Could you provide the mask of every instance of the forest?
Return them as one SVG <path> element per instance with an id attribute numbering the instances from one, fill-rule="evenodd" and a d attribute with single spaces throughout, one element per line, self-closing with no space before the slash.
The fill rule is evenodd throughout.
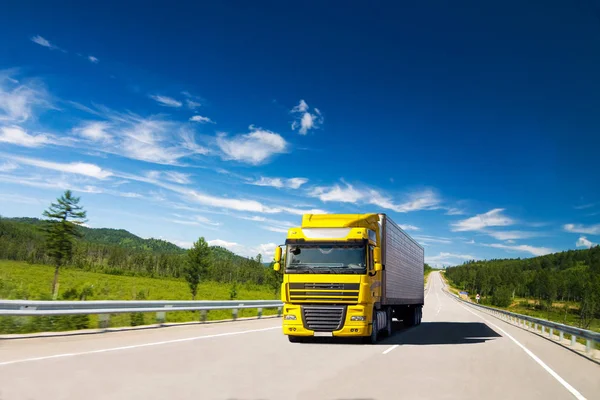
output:
<path id="1" fill-rule="evenodd" d="M 82 226 L 78 228 L 82 236 L 75 241 L 72 257 L 66 263 L 66 268 L 76 268 L 85 271 L 119 275 L 161 278 L 183 278 L 187 259 L 187 251 L 167 241 L 156 239 L 143 239 L 124 230 L 108 229 L 104 228 L 96 229 Z M 25 261 L 31 264 L 53 264 L 47 253 L 47 241 L 43 230 L 44 220 L 33 218 L 0 218 L 0 259 L 20 261 Z M 210 266 L 203 272 L 202 281 L 212 281 L 224 283 L 244 283 L 271 286 L 275 291 L 279 286 L 282 277 L 264 264 L 260 255 L 252 259 L 239 256 L 222 247 L 210 246 Z"/>
<path id="2" fill-rule="evenodd" d="M 557 308 L 557 303 L 562 303 L 566 312 L 577 312 L 579 327 L 588 328 L 593 320 L 600 317 L 600 245 L 584 250 L 571 250 L 528 259 L 497 259 L 485 261 L 471 261 L 455 267 L 447 268 L 445 274 L 452 284 L 472 295 L 479 293 L 482 297 L 482 302 L 501 307 L 507 307 L 512 304 L 515 298 L 533 299 L 536 309 L 546 310 L 550 311 Z"/>

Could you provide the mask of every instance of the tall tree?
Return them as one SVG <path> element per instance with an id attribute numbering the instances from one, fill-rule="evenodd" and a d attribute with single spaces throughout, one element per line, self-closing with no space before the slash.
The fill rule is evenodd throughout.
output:
<path id="1" fill-rule="evenodd" d="M 59 273 L 59 268 L 71 259 L 73 252 L 74 238 L 82 236 L 78 230 L 78 226 L 86 222 L 86 211 L 79 205 L 80 197 L 73 197 L 71 190 L 66 190 L 62 196 L 57 199 L 57 203 L 51 203 L 50 207 L 42 213 L 48 219 L 48 223 L 46 227 L 46 243 L 48 255 L 52 259 L 55 266 L 55 270 L 52 288 L 52 294 L 56 297 Z"/>
<path id="2" fill-rule="evenodd" d="M 187 260 L 184 272 L 184 276 L 189 286 L 192 295 L 192 299 L 196 298 L 198 286 L 202 278 L 206 276 L 210 265 L 210 256 L 211 254 L 209 246 L 203 237 L 200 237 L 187 252 Z"/>

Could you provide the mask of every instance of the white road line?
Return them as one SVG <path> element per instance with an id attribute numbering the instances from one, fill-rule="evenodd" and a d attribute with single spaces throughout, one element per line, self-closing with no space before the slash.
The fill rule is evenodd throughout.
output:
<path id="1" fill-rule="evenodd" d="M 224 333 L 219 334 L 200 336 L 156 342 L 133 345 L 111 348 L 87 351 L 82 352 L 58 354 L 54 355 L 15 360 L 0 362 L 0 366 L 4 366 L 9 365 L 28 362 L 71 357 L 83 355 L 103 353 L 147 347 L 168 344 L 207 339 L 219 337 L 232 336 L 250 333 L 267 331 L 275 329 L 281 329 L 281 327 L 279 326 L 267 328 L 250 330 Z"/>
<path id="2" fill-rule="evenodd" d="M 385 350 L 382 354 L 387 354 L 396 348 L 400 346 L 397 344 L 396 344 Z"/>
<path id="3" fill-rule="evenodd" d="M 570 392 L 573 396 L 579 400 L 586 400 L 586 398 L 567 382 L 532 352 L 518 341 L 512 336 L 504 330 L 495 324 L 469 309 L 465 306 L 459 303 L 460 306 L 471 313 L 497 329 L 510 339 L 522 349 L 535 361 L 543 368 Z"/>

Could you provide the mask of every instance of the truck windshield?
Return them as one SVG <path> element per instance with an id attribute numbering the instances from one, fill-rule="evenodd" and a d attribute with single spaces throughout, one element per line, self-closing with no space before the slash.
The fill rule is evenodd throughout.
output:
<path id="1" fill-rule="evenodd" d="M 365 247 L 361 245 L 287 245 L 286 270 L 287 273 L 318 273 L 347 274 L 360 274 L 366 272 L 366 260 Z"/>

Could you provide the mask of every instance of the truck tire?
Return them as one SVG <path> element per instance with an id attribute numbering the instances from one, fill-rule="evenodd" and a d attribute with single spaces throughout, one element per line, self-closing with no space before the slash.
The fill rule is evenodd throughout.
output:
<path id="1" fill-rule="evenodd" d="M 364 342 L 368 344 L 376 344 L 378 339 L 378 332 L 379 328 L 377 322 L 377 314 L 375 310 L 373 311 L 372 330 L 372 331 L 370 336 L 364 338 Z"/>
<path id="2" fill-rule="evenodd" d="M 404 316 L 403 323 L 405 327 L 411 327 L 415 325 L 417 321 L 417 309 L 412 307 L 406 310 Z"/>
<path id="3" fill-rule="evenodd" d="M 391 337 L 393 332 L 392 325 L 393 321 L 392 314 L 392 309 L 387 307 L 386 312 L 386 325 L 385 336 L 387 337 Z"/>

